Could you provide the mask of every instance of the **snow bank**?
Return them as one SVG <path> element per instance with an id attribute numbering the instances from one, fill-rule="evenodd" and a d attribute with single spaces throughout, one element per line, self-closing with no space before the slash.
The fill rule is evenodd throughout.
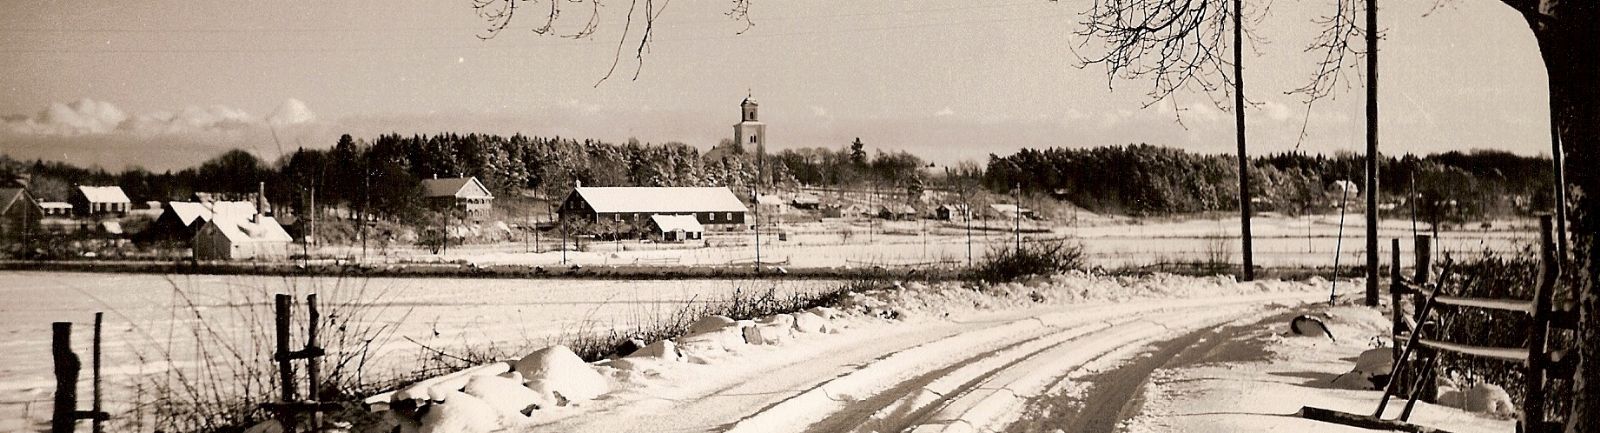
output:
<path id="1" fill-rule="evenodd" d="M 537 350 L 527 355 L 515 363 L 515 370 L 527 379 L 527 387 L 537 392 L 554 394 L 558 405 L 566 405 L 567 403 L 591 400 L 610 391 L 610 386 L 606 378 L 579 357 L 568 346 L 556 345 Z"/>

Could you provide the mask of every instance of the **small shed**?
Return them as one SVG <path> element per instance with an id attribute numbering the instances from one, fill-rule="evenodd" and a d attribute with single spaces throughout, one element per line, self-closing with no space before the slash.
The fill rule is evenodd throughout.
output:
<path id="1" fill-rule="evenodd" d="M 940 220 L 945 220 L 966 219 L 971 217 L 969 207 L 965 204 L 942 204 L 935 209 L 935 217 Z"/>
<path id="2" fill-rule="evenodd" d="M 815 195 L 807 193 L 801 193 L 794 196 L 790 201 L 790 205 L 795 209 L 808 210 L 817 210 L 821 205 L 820 199 Z"/>
<path id="3" fill-rule="evenodd" d="M 29 191 L 23 188 L 0 188 L 0 240 L 20 239 L 40 230 L 40 221 L 43 216 L 43 211 Z"/>
<path id="4" fill-rule="evenodd" d="M 658 214 L 651 216 L 650 223 L 652 234 L 659 240 L 665 242 L 680 242 L 702 239 L 705 230 L 703 226 L 694 215 L 664 215 Z"/>
<path id="5" fill-rule="evenodd" d="M 214 216 L 210 221 L 206 222 L 196 234 L 193 249 L 195 258 L 199 260 L 280 260 L 288 257 L 289 248 L 292 238 L 274 218 L 259 215 L 248 219 L 224 214 Z"/>
<path id="6" fill-rule="evenodd" d="M 117 186 L 78 186 L 69 198 L 69 202 L 78 216 L 104 216 L 108 215 L 121 216 L 126 215 L 131 207 L 131 201 L 121 188 Z"/>

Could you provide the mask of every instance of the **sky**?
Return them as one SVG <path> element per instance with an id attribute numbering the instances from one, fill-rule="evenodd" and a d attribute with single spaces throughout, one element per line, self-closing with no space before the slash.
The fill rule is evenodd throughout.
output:
<path id="1" fill-rule="evenodd" d="M 1108 78 L 1103 67 L 1083 65 L 1075 53 L 1103 42 L 1077 36 L 1088 0 L 754 1 L 750 28 L 727 17 L 727 1 L 673 1 L 659 12 L 654 43 L 639 64 L 628 46 L 616 55 L 628 1 L 603 2 L 597 32 L 584 40 L 534 34 L 542 1 L 525 2 L 518 20 L 492 39 L 481 40 L 486 24 L 467 0 L 366 2 L 12 1 L 0 5 L 0 153 L 116 169 L 138 166 L 160 171 L 188 167 L 231 148 L 243 148 L 270 160 L 298 148 L 330 148 L 341 133 L 367 139 L 385 133 L 472 132 L 686 143 L 705 149 L 731 136 L 741 100 L 751 94 L 760 102 L 771 148 L 842 147 L 858 136 L 873 149 L 911 151 L 943 165 L 1031 148 L 1149 143 L 1208 153 L 1235 151 L 1233 119 L 1202 94 L 1187 91 L 1163 102 L 1150 99 L 1148 81 Z M 1525 21 L 1495 0 L 1446 0 L 1436 11 L 1432 2 L 1385 1 L 1380 13 L 1380 142 L 1386 152 L 1434 153 L 1453 150 L 1496 149 L 1531 155 L 1549 153 L 1545 73 Z M 1363 73 L 1353 69 L 1334 95 L 1307 111 L 1300 97 L 1284 94 L 1309 80 L 1316 57 L 1303 51 L 1319 27 L 1311 21 L 1333 7 L 1332 0 L 1250 0 L 1257 39 L 1244 54 L 1246 94 L 1255 104 L 1246 111 L 1251 154 L 1300 150 L 1327 153 L 1364 150 Z M 584 11 L 568 10 L 566 18 L 581 23 Z M 615 59 L 617 73 L 601 82 Z"/>

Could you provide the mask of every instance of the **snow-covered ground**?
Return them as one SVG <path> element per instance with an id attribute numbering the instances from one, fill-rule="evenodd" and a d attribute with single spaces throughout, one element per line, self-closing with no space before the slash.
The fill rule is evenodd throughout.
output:
<path id="1" fill-rule="evenodd" d="M 274 293 L 320 294 L 324 314 L 362 314 L 350 325 L 386 329 L 371 355 L 372 373 L 381 374 L 381 365 L 414 363 L 422 345 L 457 353 L 461 348 L 520 350 L 537 347 L 586 330 L 631 327 L 669 316 L 690 303 L 719 303 L 739 292 L 747 294 L 774 289 L 778 294 L 835 289 L 838 281 L 680 280 L 633 281 L 540 279 L 532 280 L 450 278 L 364 278 L 173 275 L 42 272 L 0 272 L 0 371 L 0 432 L 17 431 L 27 421 L 48 420 L 54 385 L 50 349 L 50 322 L 74 321 L 74 347 L 81 358 L 88 360 L 93 312 L 105 311 L 105 360 L 109 403 L 119 406 L 137 398 L 130 388 L 141 375 L 160 375 L 172 368 L 198 365 L 209 357 L 228 357 L 224 344 L 246 349 L 270 347 L 272 297 Z M 89 376 L 86 360 L 79 394 L 88 402 Z M 196 352 L 196 339 L 206 340 L 213 351 L 204 355 Z M 365 304 L 358 310 L 338 304 Z"/>
<path id="2" fill-rule="evenodd" d="M 1328 299 L 1325 281 L 1237 283 L 1228 278 L 1202 278 L 1161 275 L 1134 278 L 1070 274 L 1023 284 L 999 285 L 980 293 L 953 283 L 908 285 L 854 296 L 834 310 L 815 310 L 822 323 L 800 327 L 804 314 L 739 323 L 713 320 L 676 344 L 586 366 L 547 367 L 548 350 L 513 363 L 485 366 L 479 378 L 432 382 L 371 400 L 378 408 L 404 407 L 386 412 L 407 432 L 561 431 L 566 432 L 812 432 L 1165 431 L 1346 431 L 1341 427 L 1304 420 L 1293 415 L 1302 404 L 1351 411 L 1370 410 L 1377 392 L 1330 389 L 1331 375 L 1349 370 L 1370 335 L 1381 334 L 1386 323 L 1381 313 L 1358 307 L 1337 307 L 1328 321 L 1340 341 L 1285 335 L 1286 318 L 1318 310 L 1315 303 Z M 1506 430 L 1506 421 L 1424 404 L 1412 421 L 1462 432 Z M 598 375 L 606 380 L 583 386 L 560 384 L 524 372 L 569 368 L 566 378 Z M 520 400 L 485 384 L 538 390 Z M 551 390 L 577 393 L 580 398 L 544 397 Z M 415 403 L 434 409 L 413 411 Z"/>

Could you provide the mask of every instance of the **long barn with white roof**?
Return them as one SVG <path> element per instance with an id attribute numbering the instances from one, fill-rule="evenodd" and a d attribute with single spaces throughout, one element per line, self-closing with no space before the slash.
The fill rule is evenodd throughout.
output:
<path id="1" fill-rule="evenodd" d="M 578 218 L 590 222 L 612 221 L 644 224 L 656 215 L 692 215 L 701 225 L 725 228 L 744 227 L 749 208 L 726 187 L 583 187 L 579 186 L 562 202 L 559 211 L 564 219 Z"/>

